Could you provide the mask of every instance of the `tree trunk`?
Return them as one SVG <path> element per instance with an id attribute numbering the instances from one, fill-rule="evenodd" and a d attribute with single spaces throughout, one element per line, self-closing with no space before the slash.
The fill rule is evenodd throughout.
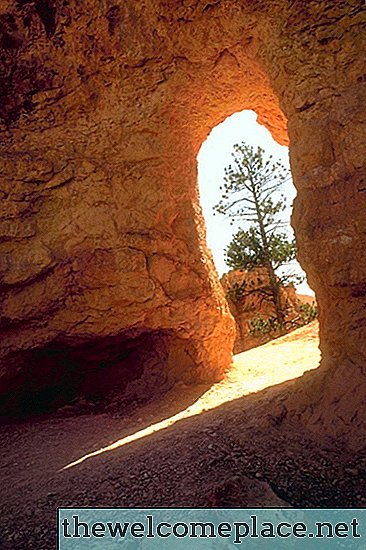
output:
<path id="1" fill-rule="evenodd" d="M 255 190 L 253 182 L 252 183 L 253 197 L 254 199 L 258 222 L 264 251 L 267 258 L 267 263 L 266 267 L 268 272 L 270 283 L 270 287 L 273 298 L 274 307 L 277 320 L 282 327 L 284 323 L 285 317 L 284 313 L 281 306 L 280 286 L 271 261 L 269 257 L 269 249 L 266 231 L 263 220 L 256 191 Z"/>
<path id="2" fill-rule="evenodd" d="M 270 283 L 270 288 L 272 293 L 275 310 L 276 317 L 281 327 L 284 323 L 285 319 L 285 315 L 282 307 L 281 300 L 281 292 L 280 283 L 279 283 L 273 268 L 272 264 L 269 262 L 267 266 L 267 270 L 269 275 Z"/>

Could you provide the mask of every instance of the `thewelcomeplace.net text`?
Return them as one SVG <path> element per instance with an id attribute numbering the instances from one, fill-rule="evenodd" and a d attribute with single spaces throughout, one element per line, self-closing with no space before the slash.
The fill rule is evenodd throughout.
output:
<path id="1" fill-rule="evenodd" d="M 76 538 L 80 539 L 103 538 L 123 539 L 128 537 L 137 538 L 156 538 L 165 539 L 169 537 L 179 539 L 186 538 L 190 539 L 205 538 L 215 539 L 220 538 L 232 538 L 233 544 L 240 544 L 249 538 L 265 539 L 274 538 L 286 539 L 290 537 L 301 538 L 309 537 L 319 539 L 328 538 L 357 539 L 361 538 L 358 519 L 354 518 L 350 521 L 331 522 L 327 521 L 316 521 L 309 525 L 300 521 L 293 522 L 285 521 L 259 521 L 258 517 L 253 514 L 241 521 L 228 522 L 222 521 L 218 523 L 210 521 L 181 521 L 177 522 L 161 521 L 154 521 L 154 516 L 150 514 L 145 516 L 144 520 L 133 522 L 121 521 L 98 521 L 91 523 L 82 521 L 78 515 L 74 515 L 70 518 L 60 518 L 60 530 L 59 535 L 65 539 Z"/>

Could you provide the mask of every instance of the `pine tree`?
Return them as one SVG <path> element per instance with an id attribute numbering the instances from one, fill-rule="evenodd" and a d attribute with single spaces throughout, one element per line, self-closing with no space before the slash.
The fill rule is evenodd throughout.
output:
<path id="1" fill-rule="evenodd" d="M 286 225 L 281 214 L 287 206 L 283 195 L 278 196 L 281 186 L 289 177 L 288 172 L 280 162 L 274 162 L 271 155 L 266 161 L 264 157 L 264 150 L 260 147 L 255 151 L 253 147 L 242 143 L 234 146 L 233 158 L 235 162 L 225 169 L 225 174 L 222 199 L 213 209 L 218 213 L 230 217 L 232 225 L 237 219 L 246 224 L 236 233 L 226 250 L 226 263 L 230 268 L 250 271 L 258 267 L 264 268 L 268 276 L 269 283 L 265 285 L 259 280 L 257 286 L 248 288 L 244 285 L 239 289 L 241 297 L 255 292 L 265 299 L 273 303 L 276 319 L 279 325 L 283 325 L 285 318 L 285 313 L 281 304 L 281 286 L 295 281 L 298 277 L 288 275 L 284 276 L 279 276 L 279 269 L 295 258 L 296 254 L 295 240 L 290 240 L 283 230 Z"/>

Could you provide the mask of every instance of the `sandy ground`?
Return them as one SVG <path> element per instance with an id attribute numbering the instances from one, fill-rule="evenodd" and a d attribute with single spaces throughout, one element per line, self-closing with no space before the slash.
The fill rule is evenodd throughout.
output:
<path id="1" fill-rule="evenodd" d="M 224 379 L 203 393 L 195 402 L 178 413 L 114 442 L 110 445 L 103 447 L 83 456 L 66 466 L 67 469 L 100 454 L 113 450 L 166 428 L 184 419 L 218 407 L 223 404 L 282 382 L 296 378 L 302 375 L 305 371 L 317 368 L 320 361 L 320 352 L 318 348 L 318 324 L 314 323 L 262 346 L 234 356 L 234 363 Z M 169 414 L 169 405 L 174 408 L 179 399 L 179 394 L 190 392 L 190 387 L 178 384 L 176 388 L 165 397 L 166 414 Z M 142 422 L 144 418 L 154 418 L 161 413 L 162 404 L 154 402 L 138 411 L 137 423 Z"/>
<path id="2" fill-rule="evenodd" d="M 318 325 L 314 323 L 269 343 L 236 356 L 233 365 L 224 380 L 212 386 L 188 387 L 180 384 L 163 397 L 148 404 L 126 417 L 119 414 L 99 414 L 68 417 L 44 417 L 1 427 L 1 502 L 0 548 L 5 549 L 27 549 L 48 550 L 55 548 L 56 510 L 59 506 L 122 507 L 213 507 L 286 506 L 366 506 L 366 476 L 354 462 L 354 457 L 328 438 L 321 440 L 297 425 L 282 422 L 281 414 L 270 414 L 265 406 L 279 390 L 291 391 L 291 380 L 318 366 L 320 357 L 318 346 Z"/>

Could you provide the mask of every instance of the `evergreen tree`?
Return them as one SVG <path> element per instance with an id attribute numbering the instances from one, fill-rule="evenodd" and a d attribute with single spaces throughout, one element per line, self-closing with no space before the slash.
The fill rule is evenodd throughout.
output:
<path id="1" fill-rule="evenodd" d="M 281 305 L 281 286 L 295 281 L 299 277 L 279 275 L 279 269 L 295 258 L 296 254 L 296 248 L 295 241 L 289 239 L 283 229 L 287 225 L 281 217 L 286 205 L 284 196 L 278 194 L 282 185 L 289 177 L 288 172 L 280 162 L 274 162 L 271 155 L 268 159 L 264 159 L 264 150 L 260 147 L 255 151 L 253 147 L 242 143 L 234 146 L 233 159 L 234 163 L 225 169 L 225 174 L 222 199 L 213 209 L 218 213 L 230 217 L 232 225 L 236 220 L 244 221 L 246 225 L 237 232 L 226 250 L 226 262 L 229 267 L 235 269 L 251 270 L 257 267 L 264 268 L 268 276 L 269 283 L 264 286 L 260 280 L 257 285 L 248 289 L 245 285 L 238 289 L 241 296 L 256 293 L 260 294 L 263 298 L 273 303 L 277 322 L 282 326 L 286 315 Z"/>

